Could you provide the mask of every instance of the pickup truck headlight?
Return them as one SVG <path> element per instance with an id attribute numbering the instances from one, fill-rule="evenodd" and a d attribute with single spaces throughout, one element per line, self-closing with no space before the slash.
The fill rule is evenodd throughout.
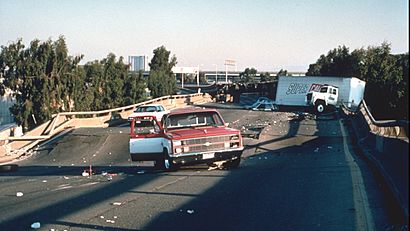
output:
<path id="1" fill-rule="evenodd" d="M 184 145 L 184 141 L 173 141 L 173 145 L 175 149 L 175 153 L 178 154 L 184 152 L 189 152 L 189 147 L 186 146 L 184 147 L 181 146 Z"/>
<path id="2" fill-rule="evenodd" d="M 181 146 L 182 145 L 182 141 L 173 141 L 173 145 L 176 146 Z"/>
<path id="3" fill-rule="evenodd" d="M 230 137 L 230 141 L 229 145 L 231 145 L 228 147 L 232 148 L 236 148 L 240 146 L 239 145 L 240 139 L 238 135 L 235 135 Z"/>

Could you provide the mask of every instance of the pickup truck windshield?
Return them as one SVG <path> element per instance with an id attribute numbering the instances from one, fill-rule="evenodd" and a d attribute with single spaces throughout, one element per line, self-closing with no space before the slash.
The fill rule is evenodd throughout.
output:
<path id="1" fill-rule="evenodd" d="M 137 134 L 149 134 L 158 133 L 160 130 L 160 128 L 156 122 L 151 118 L 153 117 L 149 117 L 145 118 L 139 118 L 134 120 L 134 133 Z"/>
<path id="2" fill-rule="evenodd" d="M 164 124 L 164 128 L 166 129 L 181 128 L 188 127 L 211 126 L 224 126 L 223 121 L 221 117 L 215 112 L 202 112 L 198 113 L 196 112 L 194 113 L 181 114 L 175 115 L 171 115 L 167 117 Z"/>

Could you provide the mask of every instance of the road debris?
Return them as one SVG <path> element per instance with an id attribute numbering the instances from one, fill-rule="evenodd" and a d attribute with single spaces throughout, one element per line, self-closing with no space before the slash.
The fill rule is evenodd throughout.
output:
<path id="1" fill-rule="evenodd" d="M 36 222 L 32 224 L 31 223 L 31 228 L 34 229 L 39 229 L 41 226 L 40 222 Z"/>
<path id="2" fill-rule="evenodd" d="M 209 166 L 208 171 L 219 169 L 223 170 L 222 169 L 224 168 L 224 164 L 228 161 L 225 160 L 223 161 L 219 161 L 215 162 L 211 165 Z"/>
<path id="3" fill-rule="evenodd" d="M 187 212 L 189 214 L 193 214 L 194 212 L 194 210 L 192 210 L 188 209 Z"/>
<path id="4" fill-rule="evenodd" d="M 85 169 L 82 173 L 82 176 L 85 177 L 91 176 L 90 175 Z"/>

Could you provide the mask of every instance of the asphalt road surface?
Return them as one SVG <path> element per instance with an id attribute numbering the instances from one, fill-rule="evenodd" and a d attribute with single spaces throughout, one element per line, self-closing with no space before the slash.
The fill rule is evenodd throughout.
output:
<path id="1" fill-rule="evenodd" d="M 388 230 L 395 221 L 388 208 L 388 203 L 367 165 L 355 155 L 343 124 L 338 117 L 324 120 L 299 117 L 292 113 L 220 109 L 226 121 L 233 127 L 239 128 L 245 133 L 255 127 L 263 129 L 259 139 L 245 138 L 246 149 L 239 170 L 210 170 L 205 165 L 185 167 L 176 172 L 156 172 L 149 169 L 137 167 L 130 160 L 128 148 L 129 127 L 93 128 L 77 129 L 40 148 L 34 155 L 16 163 L 20 166 L 17 172 L 0 173 L 0 230 L 30 230 L 33 223 L 38 222 L 41 230 L 256 230 Z M 92 176 L 83 176 L 82 172 L 89 169 L 91 164 Z"/>

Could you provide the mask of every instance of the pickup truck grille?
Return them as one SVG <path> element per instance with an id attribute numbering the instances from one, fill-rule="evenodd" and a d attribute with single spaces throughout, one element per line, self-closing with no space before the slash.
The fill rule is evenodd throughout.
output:
<path id="1" fill-rule="evenodd" d="M 198 145 L 196 144 L 202 145 L 208 142 L 209 143 L 215 143 L 228 141 L 230 140 L 230 136 L 221 136 L 219 137 L 207 137 L 194 139 L 190 139 L 184 140 L 186 145 Z"/>
<path id="2" fill-rule="evenodd" d="M 229 135 L 227 136 L 207 137 L 191 139 L 182 140 L 182 145 L 173 148 L 180 148 L 181 151 L 184 150 L 181 154 L 186 154 L 206 152 L 221 151 L 228 150 L 234 147 L 240 147 L 240 137 L 236 135 Z"/>

